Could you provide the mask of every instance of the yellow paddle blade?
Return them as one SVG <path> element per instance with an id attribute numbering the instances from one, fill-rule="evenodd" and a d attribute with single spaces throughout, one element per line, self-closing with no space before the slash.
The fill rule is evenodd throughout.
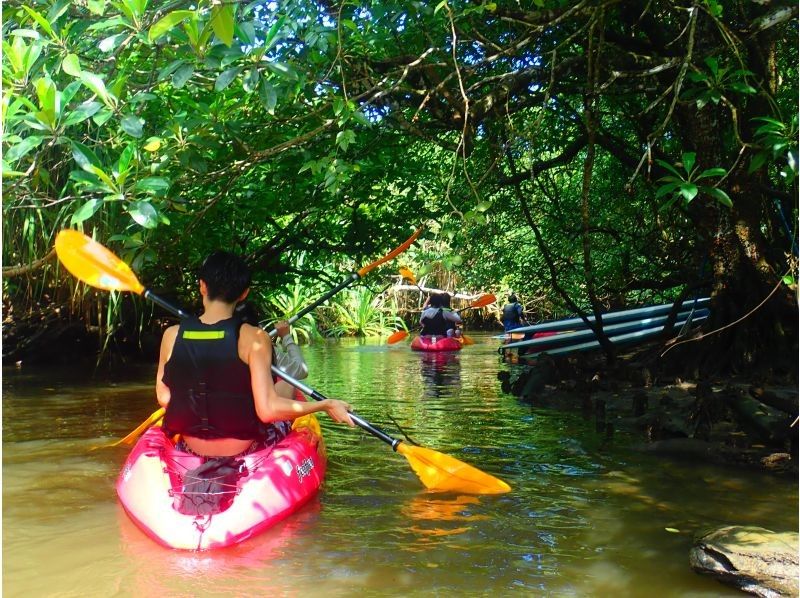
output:
<path id="1" fill-rule="evenodd" d="M 414 273 L 410 269 L 406 267 L 399 268 L 399 272 L 403 278 L 409 280 L 411 284 L 416 285 L 417 283 Z"/>
<path id="2" fill-rule="evenodd" d="M 465 335 L 462 335 L 461 339 L 464 345 L 474 345 L 475 343 L 473 339 Z"/>
<path id="3" fill-rule="evenodd" d="M 406 338 L 409 334 L 408 332 L 403 330 L 399 330 L 388 337 L 387 342 L 389 344 L 393 344 L 398 342 Z"/>
<path id="4" fill-rule="evenodd" d="M 55 243 L 56 251 L 59 259 L 66 269 L 73 275 L 90 286 L 104 290 L 131 291 L 141 295 L 145 289 L 128 265 L 99 243 L 75 229 L 64 229 L 58 233 Z"/>
<path id="5" fill-rule="evenodd" d="M 162 407 L 154 412 L 140 425 L 126 436 L 109 446 L 117 446 L 121 444 L 130 445 L 143 433 L 150 427 L 160 421 L 165 413 L 165 409 Z"/>
<path id="6" fill-rule="evenodd" d="M 458 492 L 472 494 L 499 494 L 509 492 L 512 488 L 503 481 L 457 459 L 434 450 L 427 448 L 410 445 L 402 442 L 397 445 L 396 451 L 405 456 L 412 468 L 426 487 L 431 490 Z"/>

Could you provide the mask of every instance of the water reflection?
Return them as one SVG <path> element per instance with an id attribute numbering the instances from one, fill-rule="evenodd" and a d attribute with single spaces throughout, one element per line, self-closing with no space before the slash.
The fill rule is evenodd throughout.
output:
<path id="1" fill-rule="evenodd" d="M 780 531 L 797 529 L 797 491 L 797 481 L 694 463 L 670 462 L 626 449 L 618 433 L 610 443 L 579 415 L 532 407 L 500 392 L 495 340 L 471 334 L 477 343 L 458 353 L 422 354 L 376 341 L 323 343 L 303 348 L 310 370 L 309 384 L 327 395 L 346 399 L 368 420 L 391 431 L 396 419 L 418 443 L 458 458 L 509 481 L 514 492 L 494 497 L 428 493 L 403 458 L 369 434 L 322 420 L 329 460 L 327 479 L 318 499 L 265 533 L 229 549 L 199 554 L 163 549 L 134 526 L 118 506 L 113 485 L 129 447 L 89 450 L 123 437 L 154 410 L 152 366 L 124 379 L 101 380 L 71 372 L 14 370 L 3 372 L 3 596 L 10 596 L 326 596 L 528 595 L 577 596 L 739 596 L 738 592 L 694 573 L 687 564 L 693 533 L 711 524 L 752 524 Z"/>
<path id="2" fill-rule="evenodd" d="M 425 387 L 425 396 L 431 398 L 440 398 L 445 395 L 452 395 L 461 387 L 461 364 L 458 352 L 443 351 L 441 352 L 419 352 L 420 368 L 421 377 Z"/>

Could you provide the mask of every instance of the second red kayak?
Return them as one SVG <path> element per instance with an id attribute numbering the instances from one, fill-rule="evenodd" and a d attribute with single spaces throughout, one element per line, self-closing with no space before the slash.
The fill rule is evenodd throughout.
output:
<path id="1" fill-rule="evenodd" d="M 421 335 L 414 338 L 411 343 L 411 349 L 418 351 L 459 351 L 462 347 L 462 342 L 458 339 L 445 336 L 427 336 Z"/>

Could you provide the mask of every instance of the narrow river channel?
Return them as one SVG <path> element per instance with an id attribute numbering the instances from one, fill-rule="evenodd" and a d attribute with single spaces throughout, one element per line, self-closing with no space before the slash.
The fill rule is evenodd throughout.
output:
<path id="1" fill-rule="evenodd" d="M 330 462 L 326 484 L 318 499 L 266 533 L 230 549 L 202 554 L 162 549 L 134 527 L 117 504 L 113 483 L 128 451 L 126 447 L 91 449 L 123 437 L 157 408 L 153 393 L 154 366 L 131 368 L 123 377 L 70 370 L 7 368 L 3 370 L 3 596 L 342 596 L 739 596 L 743 595 L 691 571 L 687 558 L 695 532 L 727 524 L 758 525 L 781 532 L 798 528 L 797 481 L 753 472 L 662 459 L 630 450 L 623 435 L 607 443 L 581 415 L 537 409 L 501 392 L 497 372 L 507 367 L 497 359 L 495 339 L 475 334 L 476 343 L 457 354 L 422 355 L 411 352 L 406 344 L 387 346 L 378 340 L 323 342 L 304 348 L 311 374 L 307 382 L 329 396 L 349 400 L 361 416 L 393 434 L 459 458 L 507 481 L 514 491 L 501 497 L 427 493 L 405 460 L 376 438 L 322 418 Z"/>

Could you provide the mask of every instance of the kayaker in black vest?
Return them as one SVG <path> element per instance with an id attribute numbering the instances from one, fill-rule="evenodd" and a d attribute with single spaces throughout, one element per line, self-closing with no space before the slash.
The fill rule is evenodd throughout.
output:
<path id="1" fill-rule="evenodd" d="M 199 273 L 199 287 L 204 309 L 200 318 L 189 318 L 165 330 L 162 340 L 157 376 L 156 391 L 159 404 L 166 409 L 164 428 L 168 434 L 180 433 L 186 449 L 199 455 L 212 457 L 241 455 L 281 439 L 272 423 L 295 419 L 306 414 L 324 411 L 335 421 L 354 425 L 348 414 L 350 407 L 346 402 L 330 399 L 318 402 L 300 402 L 280 397 L 276 392 L 270 369 L 272 361 L 272 339 L 261 329 L 234 318 L 234 308 L 249 292 L 250 272 L 243 260 L 234 254 L 218 250 L 207 257 Z"/>
<path id="2" fill-rule="evenodd" d="M 427 300 L 420 318 L 420 322 L 422 329 L 420 334 L 424 336 L 447 336 L 448 329 L 454 329 L 456 324 L 462 323 L 461 317 L 455 312 L 444 309 L 445 300 L 441 294 L 432 294 Z"/>
<path id="3" fill-rule="evenodd" d="M 516 295 L 512 294 L 508 296 L 508 303 L 503 307 L 502 318 L 502 322 L 504 327 L 504 331 L 509 331 L 527 324 L 526 319 L 525 321 L 523 307 L 518 301 Z"/>

